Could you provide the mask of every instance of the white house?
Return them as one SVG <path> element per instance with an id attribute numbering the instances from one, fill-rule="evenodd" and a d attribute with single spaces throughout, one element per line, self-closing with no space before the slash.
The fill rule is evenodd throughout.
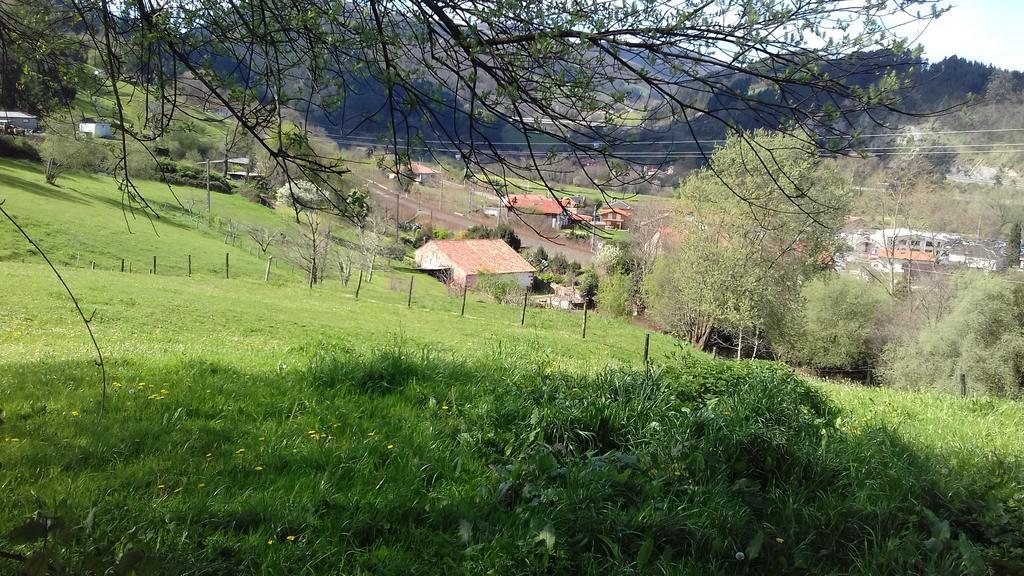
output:
<path id="1" fill-rule="evenodd" d="M 111 138 L 113 135 L 113 129 L 110 123 L 87 118 L 79 123 L 79 132 L 90 135 L 97 138 Z"/>

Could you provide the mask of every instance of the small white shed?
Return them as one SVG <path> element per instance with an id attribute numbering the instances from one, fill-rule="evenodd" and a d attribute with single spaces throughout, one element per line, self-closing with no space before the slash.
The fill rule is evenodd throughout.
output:
<path id="1" fill-rule="evenodd" d="M 113 129 L 111 124 L 107 122 L 103 122 L 91 119 L 86 119 L 79 123 L 79 132 L 99 138 L 109 138 L 113 136 Z"/>

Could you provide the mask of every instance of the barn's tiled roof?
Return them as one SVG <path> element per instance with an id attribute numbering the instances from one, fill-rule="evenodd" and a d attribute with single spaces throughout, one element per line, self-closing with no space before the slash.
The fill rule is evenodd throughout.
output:
<path id="1" fill-rule="evenodd" d="M 416 163 L 412 163 L 410 168 L 412 173 L 415 175 L 428 175 L 437 174 L 438 172 L 428 167 L 421 164 Z"/>
<path id="2" fill-rule="evenodd" d="M 506 204 L 509 208 L 526 213 L 534 213 L 550 215 L 557 215 L 562 213 L 564 209 L 563 206 L 568 203 L 564 198 L 561 203 L 553 198 L 541 195 L 525 194 L 510 194 L 506 200 Z"/>
<path id="3" fill-rule="evenodd" d="M 484 273 L 503 273 L 536 272 L 534 267 L 501 239 L 468 239 L 464 240 L 436 240 L 427 245 L 433 245 L 457 266 L 469 274 Z"/>

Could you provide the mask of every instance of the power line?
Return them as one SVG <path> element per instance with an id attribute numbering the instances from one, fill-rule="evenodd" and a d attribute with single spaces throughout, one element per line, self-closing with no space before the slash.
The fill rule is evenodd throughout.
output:
<path id="1" fill-rule="evenodd" d="M 1001 128 L 994 129 L 953 130 L 939 131 L 892 132 L 851 135 L 850 140 L 866 138 L 902 137 L 919 137 L 944 135 L 1014 133 L 1024 132 L 1024 128 Z M 619 142 L 614 145 L 618 146 L 655 145 L 663 144 L 680 145 L 713 144 L 726 143 L 726 139 L 693 139 L 689 140 L 662 140 L 628 141 Z M 482 143 L 494 146 L 572 146 L 572 142 L 512 141 L 496 141 L 481 139 Z M 342 140 L 350 140 L 354 143 L 365 141 L 363 145 L 380 143 L 382 139 L 371 136 L 363 136 L 323 130 L 323 134 Z M 410 139 L 400 138 L 396 141 L 402 143 L 438 144 L 449 145 L 454 142 L 447 140 Z"/>

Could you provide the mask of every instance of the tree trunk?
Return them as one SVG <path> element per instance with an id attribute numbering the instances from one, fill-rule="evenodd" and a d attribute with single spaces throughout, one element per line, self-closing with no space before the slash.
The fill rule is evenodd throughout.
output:
<path id="1" fill-rule="evenodd" d="M 57 179 L 57 174 L 54 168 L 54 164 L 52 156 L 47 160 L 45 171 L 45 179 L 48 184 L 54 185 Z"/>
<path id="2" fill-rule="evenodd" d="M 759 346 L 759 327 L 756 327 L 755 330 L 754 343 L 753 352 L 751 358 L 756 358 Z"/>
<path id="3" fill-rule="evenodd" d="M 741 359 L 742 348 L 743 344 L 743 331 L 741 327 L 738 336 L 738 342 L 736 354 L 736 359 L 739 360 Z"/>

